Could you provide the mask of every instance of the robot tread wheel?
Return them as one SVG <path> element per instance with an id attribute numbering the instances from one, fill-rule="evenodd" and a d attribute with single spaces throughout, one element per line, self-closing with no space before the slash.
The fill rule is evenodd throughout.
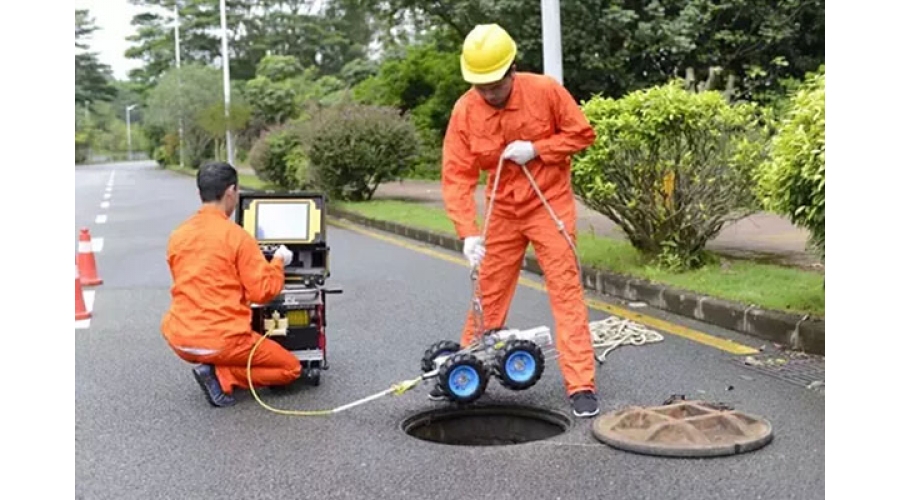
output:
<path id="1" fill-rule="evenodd" d="M 471 353 L 457 353 L 450 357 L 441 367 L 438 374 L 438 384 L 446 396 L 452 401 L 459 403 L 467 403 L 475 401 L 484 394 L 490 374 L 481 360 Z"/>
<path id="2" fill-rule="evenodd" d="M 518 391 L 527 389 L 535 385 L 542 375 L 545 367 L 545 359 L 542 350 L 533 341 L 516 339 L 509 342 L 500 349 L 496 356 L 493 368 L 494 374 L 503 386 L 511 390 Z"/>

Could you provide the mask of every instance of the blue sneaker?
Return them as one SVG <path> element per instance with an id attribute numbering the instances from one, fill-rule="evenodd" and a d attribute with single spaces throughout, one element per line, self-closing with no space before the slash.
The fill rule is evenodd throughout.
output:
<path id="1" fill-rule="evenodd" d="M 215 374 L 214 366 L 204 364 L 194 367 L 192 371 L 195 377 L 210 404 L 217 407 L 231 406 L 237 401 L 229 395 L 225 394 Z"/>

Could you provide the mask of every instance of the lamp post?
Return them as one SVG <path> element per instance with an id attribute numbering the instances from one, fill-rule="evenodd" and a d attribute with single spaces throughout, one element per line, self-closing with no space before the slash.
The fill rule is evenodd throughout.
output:
<path id="1" fill-rule="evenodd" d="M 127 132 L 128 154 L 128 158 L 131 162 L 133 158 L 132 151 L 132 146 L 131 125 L 130 114 L 131 110 L 138 106 L 135 104 L 126 107 L 126 118 Z"/>
<path id="2" fill-rule="evenodd" d="M 563 78 L 561 38 L 561 26 L 559 0 L 541 0 L 541 8 L 543 48 L 544 74 L 555 78 L 561 85 L 563 82 Z"/>
<path id="3" fill-rule="evenodd" d="M 226 122 L 226 143 L 228 163 L 233 166 L 235 165 L 231 130 L 229 117 L 230 113 L 230 86 L 229 65 L 228 36 L 226 18 L 226 4 L 225 0 L 220 0 L 220 13 L 221 35 L 223 79 L 224 97 L 224 114 Z"/>

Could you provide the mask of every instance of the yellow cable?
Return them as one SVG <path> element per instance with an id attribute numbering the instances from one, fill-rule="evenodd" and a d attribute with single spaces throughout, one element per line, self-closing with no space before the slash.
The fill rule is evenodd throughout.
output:
<path id="1" fill-rule="evenodd" d="M 265 339 L 269 337 L 270 332 L 266 332 L 254 345 L 249 354 L 247 365 L 247 376 L 250 391 L 257 402 L 264 408 L 272 412 L 284 415 L 295 416 L 327 416 L 332 414 L 334 410 L 285 410 L 274 408 L 262 401 L 256 392 L 252 381 L 251 372 L 252 359 L 257 348 Z"/>
<path id="2" fill-rule="evenodd" d="M 337 408 L 326 410 L 286 410 L 274 408 L 261 400 L 255 390 L 252 380 L 251 371 L 252 361 L 255 351 L 264 340 L 269 337 L 270 333 L 269 331 L 255 343 L 248 356 L 247 369 L 247 375 L 249 388 L 255 400 L 264 408 L 272 412 L 283 415 L 292 416 L 329 416 L 341 411 L 345 410 L 378 398 L 391 393 L 398 396 L 403 394 L 414 387 L 426 377 L 424 375 L 394 384 L 388 389 L 351 403 Z"/>

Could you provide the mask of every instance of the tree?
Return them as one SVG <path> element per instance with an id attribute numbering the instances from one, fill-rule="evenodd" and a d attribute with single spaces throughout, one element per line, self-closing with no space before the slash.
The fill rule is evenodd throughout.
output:
<path id="1" fill-rule="evenodd" d="M 87 103 L 106 102 L 111 101 L 116 95 L 116 90 L 112 84 L 113 78 L 109 66 L 100 62 L 96 53 L 90 51 L 88 40 L 98 28 L 88 10 L 76 10 L 75 29 L 75 99 L 76 105 L 87 105 Z"/>
<path id="2" fill-rule="evenodd" d="M 178 69 L 173 69 L 164 74 L 156 86 L 148 92 L 145 119 L 148 125 L 173 133 L 178 131 L 179 119 L 183 117 L 185 143 L 180 145 L 184 150 L 188 164 L 195 167 L 199 166 L 205 158 L 213 156 L 212 146 L 216 136 L 208 131 L 209 125 L 205 128 L 201 121 L 202 116 L 221 101 L 223 94 L 221 73 L 213 68 L 192 63 L 183 65 L 180 70 L 180 84 Z"/>
<path id="3" fill-rule="evenodd" d="M 674 76 L 683 76 L 688 68 L 697 68 L 701 79 L 710 67 L 721 68 L 723 77 L 734 76 L 744 97 L 754 97 L 756 93 L 775 88 L 782 77 L 800 77 L 824 63 L 824 0 L 651 0 L 584 0 L 560 3 L 565 84 L 578 100 L 585 100 L 596 94 L 619 97 L 631 91 L 664 83 Z M 452 2 L 437 0 L 386 0 L 380 3 L 383 15 L 396 16 L 399 11 L 426 15 L 431 27 L 457 52 L 465 36 L 476 24 L 498 22 L 518 41 L 520 69 L 543 72 L 541 2 L 518 0 L 456 0 Z"/>

